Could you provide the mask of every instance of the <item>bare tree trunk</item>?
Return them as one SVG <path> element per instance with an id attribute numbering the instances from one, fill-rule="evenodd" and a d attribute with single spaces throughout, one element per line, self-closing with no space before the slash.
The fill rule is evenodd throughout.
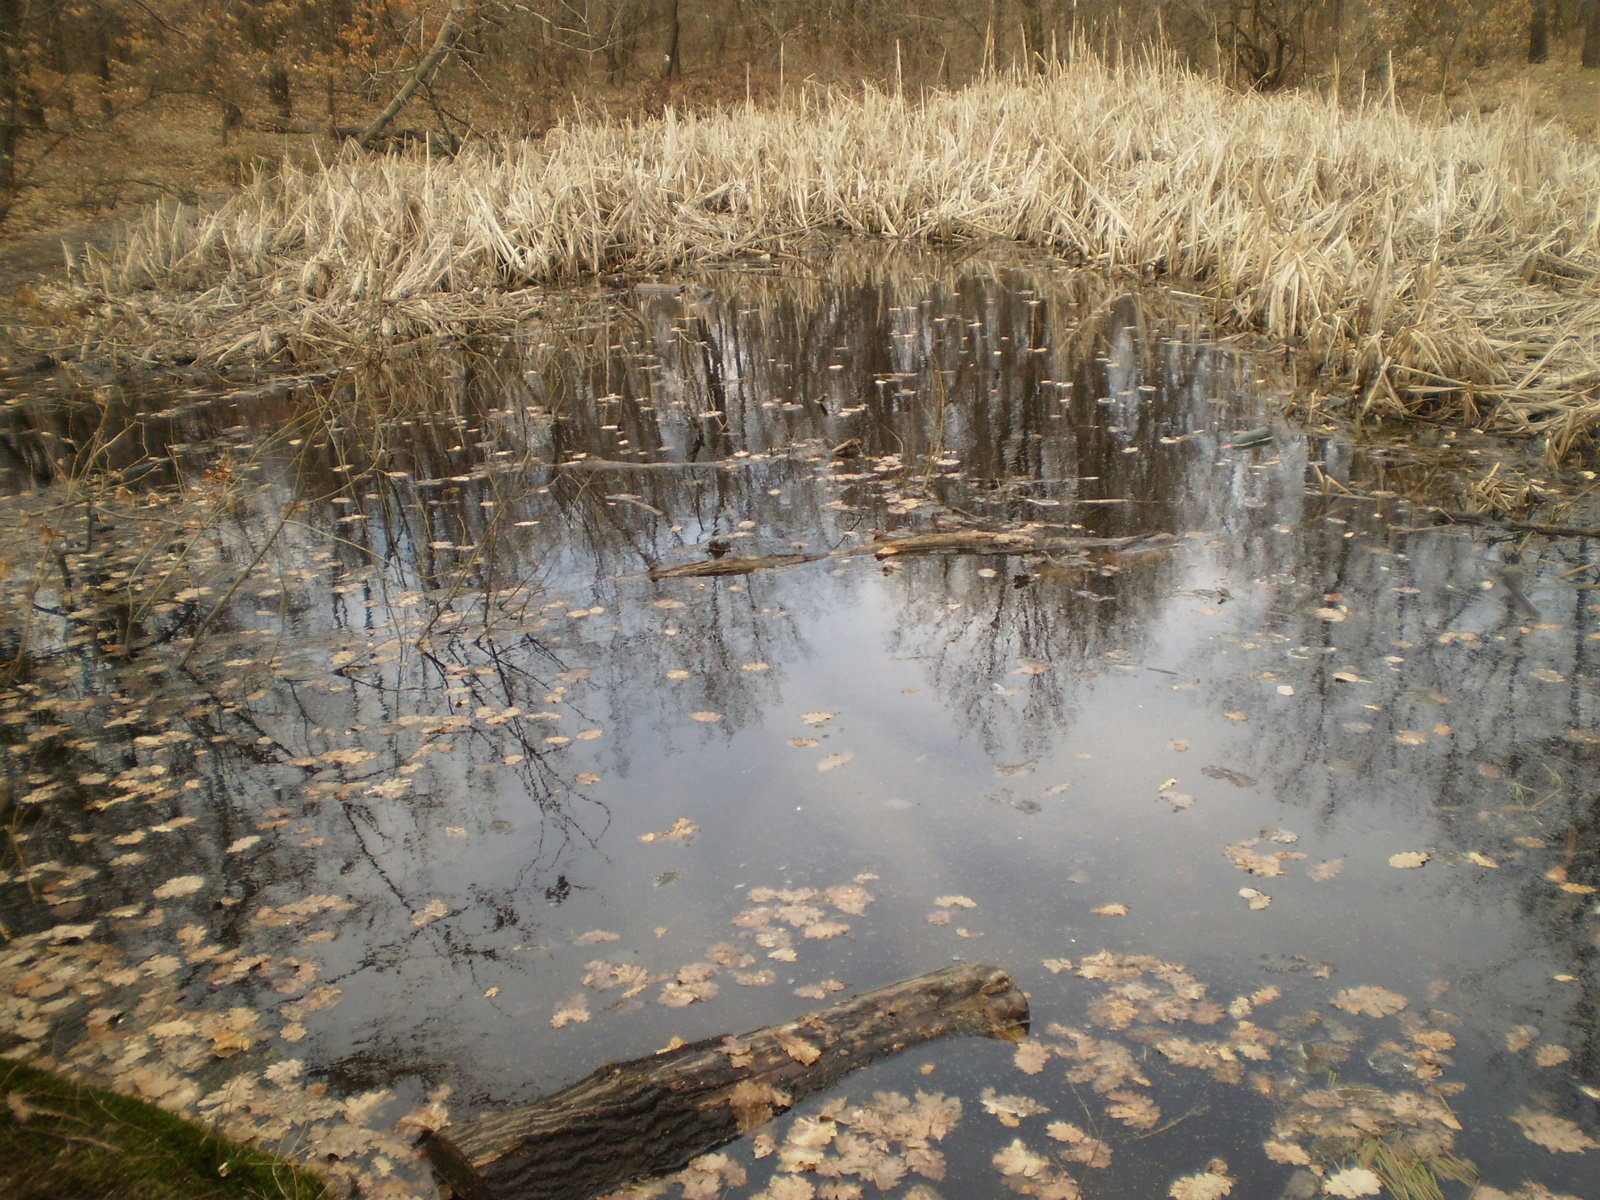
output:
<path id="1" fill-rule="evenodd" d="M 672 79 L 680 76 L 681 0 L 669 0 L 669 36 L 663 73 L 664 78 Z"/>
<path id="2" fill-rule="evenodd" d="M 1528 60 L 1529 64 L 1540 64 L 1546 62 L 1549 56 L 1549 17 L 1546 0 L 1534 0 L 1531 9 L 1529 25 Z"/>
<path id="3" fill-rule="evenodd" d="M 1581 58 L 1582 67 L 1592 69 L 1600 68 L 1600 0 L 1586 0 L 1583 6 L 1583 38 Z"/>
<path id="4" fill-rule="evenodd" d="M 386 107 L 356 139 L 358 147 L 365 149 L 391 122 L 405 104 L 427 79 L 453 47 L 461 32 L 459 20 L 467 0 L 453 0 L 430 51 L 418 64 L 412 75 Z"/>

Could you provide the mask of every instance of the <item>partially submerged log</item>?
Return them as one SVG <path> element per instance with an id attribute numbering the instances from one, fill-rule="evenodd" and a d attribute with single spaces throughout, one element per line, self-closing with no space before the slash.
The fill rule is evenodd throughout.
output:
<path id="1" fill-rule="evenodd" d="M 1028 1033 L 1028 1002 L 1006 972 L 981 964 L 960 964 L 858 995 L 791 1021 L 740 1036 L 714 1037 L 649 1057 L 605 1066 L 573 1086 L 532 1104 L 425 1135 L 420 1143 L 439 1178 L 462 1200 L 590 1200 L 643 1177 L 672 1172 L 871 1062 L 947 1036 L 980 1036 L 1020 1042 Z"/>
<path id="2" fill-rule="evenodd" d="M 750 574 L 758 570 L 782 568 L 817 560 L 823 556 L 798 554 L 756 556 L 727 556 L 683 564 L 668 568 L 653 568 L 646 574 L 653 580 Z"/>

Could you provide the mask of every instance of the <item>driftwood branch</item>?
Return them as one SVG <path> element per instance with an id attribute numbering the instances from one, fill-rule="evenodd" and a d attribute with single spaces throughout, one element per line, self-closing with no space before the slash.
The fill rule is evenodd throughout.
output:
<path id="1" fill-rule="evenodd" d="M 453 47 L 461 32 L 460 17 L 466 6 L 466 0 L 453 0 L 428 55 L 420 61 L 410 77 L 380 114 L 372 121 L 356 140 L 359 147 L 364 150 L 379 136 L 414 94 L 423 84 Z"/>
<path id="2" fill-rule="evenodd" d="M 869 1063 L 947 1036 L 978 1036 L 1020 1041 L 1028 1032 L 1028 1002 L 1006 972 L 980 964 L 961 964 L 855 996 L 792 1021 L 736 1037 L 711 1038 L 646 1058 L 604 1066 L 583 1081 L 538 1102 L 424 1136 L 420 1143 L 439 1177 L 462 1200 L 590 1200 L 634 1180 L 675 1171 Z"/>

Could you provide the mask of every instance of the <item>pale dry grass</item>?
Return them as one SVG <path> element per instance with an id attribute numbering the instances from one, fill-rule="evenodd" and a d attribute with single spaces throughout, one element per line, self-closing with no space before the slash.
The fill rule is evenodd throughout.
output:
<path id="1" fill-rule="evenodd" d="M 791 246 L 818 229 L 899 239 L 1024 241 L 1094 268 L 1168 277 L 1215 299 L 1220 322 L 1299 346 L 1325 390 L 1350 396 L 1362 415 L 1426 411 L 1484 426 L 1546 435 L 1564 453 L 1600 415 L 1600 287 L 1589 267 L 1599 265 L 1600 159 L 1592 145 L 1510 110 L 1443 123 L 1419 119 L 1381 101 L 1352 104 L 1307 94 L 1243 95 L 1159 61 L 1111 65 L 1083 57 L 1045 76 L 991 78 L 957 92 L 913 100 L 869 91 L 803 96 L 783 105 L 629 123 L 569 123 L 536 142 L 470 149 L 455 160 L 353 157 L 256 183 L 211 212 L 150 211 L 110 254 L 87 256 L 73 274 L 78 298 L 98 292 L 101 334 L 133 344 L 185 336 L 205 359 L 297 352 L 302 358 L 375 336 L 396 338 L 477 315 L 506 314 L 531 301 L 518 290 L 612 271 L 655 272 Z M 1524 271 L 1535 254 L 1554 271 Z"/>

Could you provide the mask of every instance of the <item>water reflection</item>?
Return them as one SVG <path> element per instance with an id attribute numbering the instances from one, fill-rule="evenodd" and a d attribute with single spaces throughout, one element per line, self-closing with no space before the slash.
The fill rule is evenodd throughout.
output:
<path id="1" fill-rule="evenodd" d="M 13 678 L 4 702 L 13 839 L 0 919 L 12 935 L 93 922 L 123 970 L 82 1000 L 155 1019 L 165 1006 L 266 1013 L 254 1051 L 298 1058 L 339 1092 L 395 1086 L 404 1105 L 449 1082 L 455 1111 L 546 1091 L 604 1059 L 788 1016 L 819 971 L 861 988 L 965 954 L 1001 963 L 1029 980 L 1040 1027 L 1083 999 L 1036 963 L 1107 947 L 1186 962 L 1222 991 L 1258 992 L 1264 963 L 1324 1010 L 1333 989 L 1301 967 L 1335 961 L 1350 985 L 1383 982 L 1424 1008 L 1435 979 L 1451 984 L 1464 1152 L 1508 1188 L 1527 1175 L 1576 1190 L 1581 1154 L 1550 1159 L 1505 1120 L 1520 1103 L 1593 1125 L 1594 1056 L 1594 612 L 1562 575 L 1588 559 L 1587 545 L 1528 546 L 1536 622 L 1509 607 L 1484 536 L 1433 525 L 1425 504 L 1450 483 L 1433 457 L 1285 429 L 1247 448 L 1233 434 L 1265 423 L 1267 382 L 1177 303 L 1034 262 L 861 254 L 817 270 L 711 276 L 703 288 L 570 299 L 508 335 L 421 346 L 324 378 L 215 396 L 116 386 L 18 399 L 5 410 Z M 552 1030 L 551 1015 L 603 954 L 669 973 L 727 939 L 743 885 L 822 887 L 871 874 L 878 902 L 847 939 L 806 941 L 780 986 L 734 987 L 689 1008 L 621 1005 Z M 1150 1194 L 1224 1150 L 1248 1195 L 1277 1195 L 1290 1166 L 1259 1157 L 1282 1081 L 1254 1094 L 1184 1083 L 1164 1104 L 1213 1114 L 1135 1143 L 1096 1185 L 1110 1194 Z M 967 1050 L 947 1053 L 982 1135 L 951 1157 L 954 1184 L 993 1189 L 979 1085 L 1026 1089 L 1068 1112 L 1072 1091 Z M 30 1012 L 10 1031 L 19 1053 L 115 1074 L 106 1043 Z M 1292 840 L 1278 876 L 1244 876 L 1220 853 L 1284 826 Z M 800 554 L 809 562 L 736 576 L 649 577 L 708 557 Z M 1535 1025 L 1573 1058 L 1543 1070 L 1502 1048 L 1508 1025 Z M 200 1102 L 238 1063 L 204 1055 L 179 1063 Z M 949 553 L 881 555 L 882 539 L 950 534 Z M 346 1154 L 371 1186 L 376 1154 L 401 1154 L 376 1137 Z M 945 892 L 977 903 L 942 925 L 925 919 Z M 975 531 L 1029 539 L 1016 553 L 960 540 Z M 688 815 L 697 838 L 640 843 Z M 1072 541 L 1176 534 L 1120 549 Z M 1274 901 L 1251 913 L 1236 892 L 1248 883 Z M 1387 865 L 1406 851 L 1432 855 L 1421 871 Z"/>

